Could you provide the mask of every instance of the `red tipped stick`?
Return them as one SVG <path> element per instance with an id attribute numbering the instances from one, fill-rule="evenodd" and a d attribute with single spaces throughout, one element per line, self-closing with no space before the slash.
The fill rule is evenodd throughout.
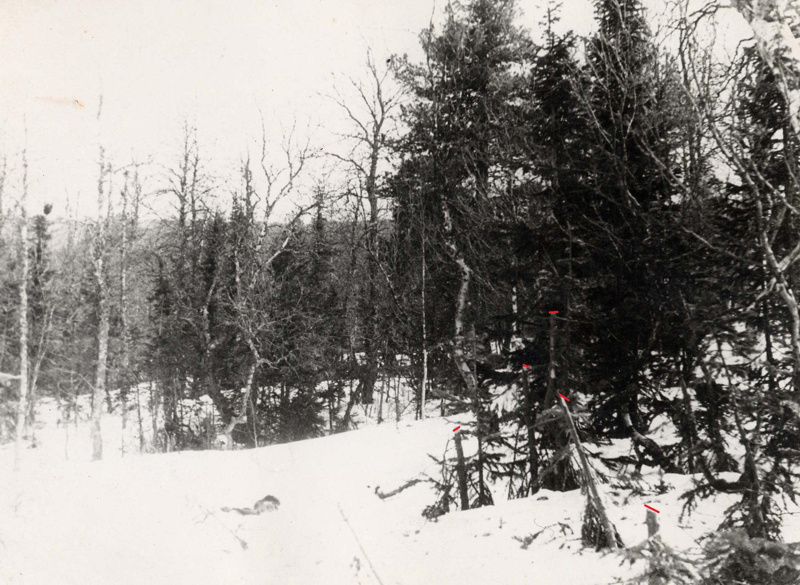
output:
<path id="1" fill-rule="evenodd" d="M 553 311 L 549 311 L 549 314 L 557 314 L 560 312 L 557 310 Z"/>
<path id="2" fill-rule="evenodd" d="M 566 400 L 566 401 L 570 401 L 570 398 L 567 397 L 560 393 L 559 392 L 559 396 Z"/>
<path id="3" fill-rule="evenodd" d="M 453 432 L 459 431 L 458 430 L 462 427 L 458 426 L 457 427 L 453 429 Z"/>
<path id="4" fill-rule="evenodd" d="M 524 368 L 529 369 L 530 369 L 532 368 L 528 365 L 523 363 L 524 364 L 522 364 Z"/>
<path id="5" fill-rule="evenodd" d="M 646 504 L 643 505 L 650 510 L 651 510 L 657 513 L 660 513 L 660 511 L 655 509 L 650 506 Z"/>

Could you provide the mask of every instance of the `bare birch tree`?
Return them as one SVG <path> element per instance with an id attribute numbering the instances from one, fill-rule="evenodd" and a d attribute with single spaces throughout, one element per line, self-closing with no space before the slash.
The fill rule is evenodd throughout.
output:
<path id="1" fill-rule="evenodd" d="M 96 374 L 92 400 L 91 421 L 92 460 L 101 460 L 103 453 L 103 445 L 101 427 L 103 404 L 106 394 L 106 383 L 108 359 L 109 325 L 108 285 L 106 280 L 107 232 L 107 218 L 110 190 L 106 185 L 107 178 L 111 175 L 110 165 L 106 162 L 104 149 L 101 144 L 99 151 L 99 160 L 97 194 L 97 217 L 92 236 L 92 251 L 97 300 L 97 355 Z M 99 123 L 102 106 L 101 98 L 97 116 Z"/>
<path id="2" fill-rule="evenodd" d="M 771 0 L 738 0 L 734 5 L 751 27 L 760 56 L 770 69 L 785 100 L 790 125 L 796 136 L 800 136 L 800 46 L 789 25 L 790 3 Z M 789 267 L 800 258 L 800 240 L 784 258 L 778 258 L 773 250 L 771 234 L 776 233 L 779 226 L 770 225 L 765 210 L 761 192 L 765 191 L 771 205 L 773 197 L 782 209 L 774 215 L 780 223 L 785 216 L 787 210 L 796 215 L 800 212 L 787 200 L 784 193 L 764 179 L 756 169 L 750 170 L 731 149 L 722 149 L 740 173 L 744 172 L 746 182 L 755 193 L 760 229 L 759 240 L 772 277 L 770 286 L 775 288 L 791 316 L 791 338 L 794 367 L 794 383 L 795 393 L 800 393 L 800 311 L 796 291 L 787 277 Z M 722 136 L 718 133 L 714 133 L 720 143 Z M 795 5 L 793 9 L 796 15 L 797 9 Z M 796 175 L 791 178 L 797 182 Z"/>
<path id="3" fill-rule="evenodd" d="M 316 155 L 309 141 L 298 144 L 294 126 L 284 138 L 282 146 L 282 164 L 271 164 L 268 159 L 266 131 L 262 123 L 262 148 L 260 161 L 265 187 L 260 193 L 256 188 L 252 177 L 249 160 L 243 164 L 244 209 L 249 233 L 234 234 L 233 253 L 235 288 L 235 297 L 232 301 L 232 318 L 249 350 L 249 363 L 238 414 L 234 412 L 224 430 L 227 449 L 234 449 L 233 433 L 237 426 L 247 422 L 247 411 L 250 404 L 255 377 L 260 367 L 271 362 L 260 354 L 259 339 L 271 326 L 271 321 L 263 310 L 264 300 L 261 292 L 265 279 L 269 279 L 273 263 L 286 249 L 294 233 L 294 226 L 316 202 L 309 206 L 300 206 L 285 225 L 286 234 L 276 240 L 271 240 L 270 225 L 275 207 L 294 193 L 298 182 L 308 163 Z M 263 214 L 259 221 L 254 220 L 257 207 L 262 207 Z"/>
<path id="4" fill-rule="evenodd" d="M 119 307 L 120 329 L 120 401 L 123 434 L 121 447 L 124 455 L 125 449 L 125 439 L 124 432 L 127 426 L 128 418 L 128 408 L 127 401 L 131 386 L 131 339 L 129 317 L 129 260 L 131 243 L 136 233 L 138 213 L 138 206 L 141 199 L 141 186 L 138 169 L 135 164 L 132 176 L 126 169 L 124 173 L 124 183 L 121 193 L 120 235 L 119 252 Z M 143 449 L 143 434 L 138 392 L 137 388 L 136 400 L 138 416 L 140 440 L 140 449 Z"/>
<path id="5" fill-rule="evenodd" d="M 372 55 L 368 54 L 367 61 L 368 85 L 350 80 L 363 114 L 350 105 L 341 94 L 337 94 L 335 101 L 344 112 L 354 130 L 345 137 L 354 144 L 353 150 L 345 156 L 333 153 L 334 157 L 346 163 L 355 173 L 359 195 L 357 202 L 366 230 L 367 285 L 364 344 L 366 363 L 361 379 L 361 397 L 364 403 L 369 404 L 373 402 L 374 387 L 378 376 L 378 361 L 381 343 L 379 325 L 381 319 L 379 282 L 380 244 L 379 224 L 380 220 L 380 205 L 378 175 L 380 160 L 386 157 L 393 115 L 402 97 L 401 91 L 389 87 L 390 67 L 378 68 Z M 365 198 L 368 205 L 368 212 L 364 207 Z"/>
<path id="6" fill-rule="evenodd" d="M 17 415 L 15 445 L 15 469 L 19 469 L 23 440 L 25 432 L 27 412 L 28 376 L 28 296 L 27 292 L 29 276 L 28 231 L 27 207 L 28 203 L 28 173 L 27 150 L 25 149 L 22 156 L 23 175 L 22 180 L 22 190 L 20 204 L 20 259 L 21 263 L 20 278 L 19 334 L 20 354 L 19 395 L 17 407 Z"/>

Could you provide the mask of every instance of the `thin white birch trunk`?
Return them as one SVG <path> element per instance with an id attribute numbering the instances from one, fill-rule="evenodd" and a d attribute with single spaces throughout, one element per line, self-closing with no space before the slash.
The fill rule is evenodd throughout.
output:
<path id="1" fill-rule="evenodd" d="M 227 449 L 231 451 L 234 447 L 232 434 L 237 425 L 245 423 L 247 419 L 247 410 L 255 374 L 258 367 L 261 362 L 260 356 L 252 340 L 248 341 L 253 359 L 248 372 L 245 389 L 242 397 L 240 414 L 232 417 L 225 429 L 224 434 L 227 440 Z"/>
<path id="2" fill-rule="evenodd" d="M 101 460 L 103 453 L 103 446 L 101 424 L 106 388 L 109 327 L 109 313 L 107 295 L 107 285 L 105 276 L 106 230 L 104 214 L 104 206 L 105 190 L 104 183 L 106 171 L 103 148 L 100 147 L 100 164 L 98 186 L 98 213 L 93 245 L 94 269 L 97 291 L 98 328 L 97 333 L 98 352 L 95 384 L 93 394 L 91 418 L 92 460 Z"/>
<path id="3" fill-rule="evenodd" d="M 456 244 L 453 229 L 452 219 L 449 208 L 446 202 L 442 200 L 442 207 L 444 222 L 445 244 L 450 250 L 461 274 L 459 290 L 457 298 L 454 320 L 453 360 L 466 386 L 470 397 L 475 398 L 477 394 L 477 381 L 474 376 L 465 353 L 465 319 L 472 273 L 461 251 Z"/>
<path id="4" fill-rule="evenodd" d="M 426 306 L 426 260 L 425 235 L 423 232 L 422 237 L 422 293 L 421 297 L 422 303 L 423 364 L 421 391 L 420 414 L 421 420 L 425 420 L 425 408 L 427 395 L 428 373 L 428 356 L 427 333 Z"/>
<path id="5" fill-rule="evenodd" d="M 20 206 L 20 245 L 21 261 L 19 322 L 20 328 L 20 364 L 19 397 L 17 408 L 17 417 L 15 445 L 14 469 L 19 469 L 26 424 L 28 383 L 28 305 L 27 288 L 29 276 L 28 238 L 27 215 L 27 201 L 28 195 L 27 174 L 28 168 L 26 151 L 23 150 L 23 185 Z"/>
<path id="6" fill-rule="evenodd" d="M 121 453 L 125 454 L 125 432 L 127 428 L 128 411 L 127 400 L 129 389 L 129 337 L 127 311 L 127 264 L 128 242 L 128 202 L 129 198 L 127 177 L 121 194 L 122 198 L 120 255 L 120 303 L 121 347 L 122 351 L 121 364 L 120 404 L 122 421 L 121 446 Z"/>

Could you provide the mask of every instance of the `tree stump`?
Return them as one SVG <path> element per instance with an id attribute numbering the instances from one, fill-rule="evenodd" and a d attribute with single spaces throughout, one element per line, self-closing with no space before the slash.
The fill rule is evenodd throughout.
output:
<path id="1" fill-rule="evenodd" d="M 467 486 L 467 473 L 465 460 L 463 451 L 462 442 L 461 431 L 457 431 L 454 436 L 457 458 L 456 470 L 457 472 L 457 478 L 462 510 L 469 510 L 469 500 Z"/>
<path id="2" fill-rule="evenodd" d="M 656 513 L 650 510 L 647 510 L 646 515 L 646 523 L 648 530 L 648 538 L 652 538 L 654 536 L 658 533 L 659 529 L 658 519 Z"/>

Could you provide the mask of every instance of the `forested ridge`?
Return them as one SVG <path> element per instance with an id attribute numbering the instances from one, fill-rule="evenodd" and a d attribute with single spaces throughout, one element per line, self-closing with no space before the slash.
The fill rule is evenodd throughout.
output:
<path id="1" fill-rule="evenodd" d="M 472 0 L 451 4 L 420 36 L 422 62 L 398 54 L 384 63 L 369 57 L 364 79 L 332 94 L 349 129 L 344 150 L 331 151 L 290 132 L 273 140 L 283 151 L 276 164 L 263 152 L 242 158 L 237 185 L 221 184 L 207 170 L 202 141 L 187 123 L 180 155 L 154 174 L 144 165 L 98 156 L 97 218 L 52 220 L 49 207 L 26 216 L 28 160 L 8 152 L 0 174 L 0 299 L 0 442 L 31 440 L 37 400 L 55 398 L 68 422 L 77 415 L 78 396 L 93 396 L 94 458 L 102 458 L 101 410 L 120 412 L 125 425 L 142 425 L 142 400 L 159 417 L 151 436 L 140 435 L 141 452 L 264 446 L 351 430 L 358 406 L 391 419 L 390 388 L 402 379 L 413 391 L 416 416 L 470 412 L 473 418 L 457 435 L 477 441 L 476 453 L 443 461 L 437 500 L 423 511 L 431 520 L 452 510 L 493 505 L 492 486 L 501 483 L 510 499 L 587 487 L 582 540 L 588 547 L 628 548 L 615 532 L 595 492 L 610 475 L 635 482 L 644 468 L 696 476 L 695 487 L 683 496 L 688 514 L 714 493 L 737 493 L 719 533 L 707 542 L 707 583 L 796 583 L 798 551 L 781 529 L 786 501 L 795 501 L 800 450 L 800 192 L 795 62 L 765 42 L 744 41 L 729 60 L 704 27 L 715 11 L 677 10 L 666 35 L 656 35 L 639 0 L 594 0 L 596 30 L 587 38 L 557 32 L 561 11 L 554 4 L 534 32 L 521 27 L 514 0 Z M 693 562 L 666 547 L 653 546 L 651 583 L 694 583 Z M 209 397 L 215 414 L 198 426 L 185 421 L 183 403 Z M 747 21 L 779 22 L 779 7 L 766 2 L 758 16 L 744 5 Z M 604 455 L 603 446 L 628 438 L 632 449 L 622 456 Z M 145 212 L 154 198 L 168 203 L 170 214 L 157 220 Z M 782 22 L 799 35 L 796 6 Z M 289 212 L 275 212 L 288 201 L 297 203 Z"/>

